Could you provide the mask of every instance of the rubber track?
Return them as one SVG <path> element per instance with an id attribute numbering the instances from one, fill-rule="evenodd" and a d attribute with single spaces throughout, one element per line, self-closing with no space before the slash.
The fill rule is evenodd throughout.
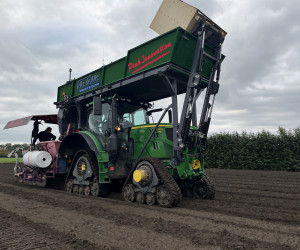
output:
<path id="1" fill-rule="evenodd" d="M 172 200 L 171 204 L 172 205 L 167 207 L 175 207 L 180 203 L 182 196 L 181 190 L 167 169 L 158 158 L 146 157 L 140 159 L 136 165 L 136 166 L 142 161 L 147 161 L 151 163 L 158 175 L 160 180 L 161 184 L 164 184 L 171 195 Z"/>
<path id="2" fill-rule="evenodd" d="M 88 159 L 92 166 L 93 171 L 98 183 L 99 183 L 99 190 L 99 196 L 102 197 L 107 196 L 109 192 L 110 188 L 109 184 L 104 183 L 100 183 L 99 182 L 99 177 L 98 179 L 99 173 L 99 168 L 98 163 L 94 154 L 95 153 L 89 150 L 90 151 L 85 151 Z M 96 173 L 98 174 L 95 174 Z"/>
<path id="3" fill-rule="evenodd" d="M 76 162 L 78 158 L 84 155 L 86 155 L 87 158 L 91 165 L 94 175 L 96 178 L 98 182 L 99 182 L 98 175 L 95 173 L 99 173 L 99 169 L 97 161 L 93 151 L 89 150 L 82 150 L 75 154 L 74 161 L 72 162 L 72 166 L 67 176 L 65 183 L 65 188 L 67 182 L 70 178 L 68 177 L 72 176 L 72 173 L 75 167 Z M 99 194 L 100 197 L 106 196 L 109 192 L 109 185 L 104 183 L 104 184 L 99 183 L 100 189 Z"/>
<path id="4" fill-rule="evenodd" d="M 213 182 L 210 179 L 205 172 L 203 179 L 202 177 L 202 181 L 207 184 L 208 191 L 206 195 L 202 198 L 205 199 L 214 199 L 215 193 L 216 192 L 214 186 Z"/>

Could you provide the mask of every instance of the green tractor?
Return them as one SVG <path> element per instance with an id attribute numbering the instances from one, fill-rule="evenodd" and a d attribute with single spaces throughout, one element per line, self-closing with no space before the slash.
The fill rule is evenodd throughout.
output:
<path id="1" fill-rule="evenodd" d="M 70 192 L 103 197 L 109 193 L 111 186 L 117 182 L 122 184 L 122 196 L 127 202 L 145 203 L 149 205 L 158 204 L 165 207 L 173 207 L 179 205 L 183 193 L 188 193 L 198 198 L 213 199 L 215 194 L 214 186 L 204 171 L 204 153 L 207 148 L 207 136 L 215 97 L 218 92 L 221 63 L 224 57 L 221 53 L 221 46 L 227 33 L 199 11 L 199 18 L 191 32 L 178 27 L 128 51 L 127 56 L 77 79 L 71 80 L 59 87 L 56 105 L 59 110 L 57 117 L 62 141 L 58 152 L 60 157 L 66 157 L 67 163 L 65 190 Z M 152 102 L 169 97 L 170 103 L 163 109 L 154 109 Z M 201 93 L 203 97 L 201 114 L 198 120 L 196 103 Z M 178 94 L 185 94 L 180 117 L 178 107 Z M 152 123 L 152 113 L 163 112 L 156 123 Z M 169 123 L 161 123 L 167 113 Z"/>

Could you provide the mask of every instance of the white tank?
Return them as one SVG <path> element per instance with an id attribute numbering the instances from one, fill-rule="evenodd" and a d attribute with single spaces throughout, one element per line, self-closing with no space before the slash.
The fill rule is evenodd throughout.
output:
<path id="1" fill-rule="evenodd" d="M 44 151 L 30 151 L 32 152 L 27 152 L 23 157 L 23 164 L 30 167 L 45 168 L 46 168 L 50 165 L 52 161 L 52 157 L 48 152 Z"/>

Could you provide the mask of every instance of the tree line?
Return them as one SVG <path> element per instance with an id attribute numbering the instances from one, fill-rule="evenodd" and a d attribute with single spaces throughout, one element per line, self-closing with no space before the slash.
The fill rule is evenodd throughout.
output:
<path id="1" fill-rule="evenodd" d="M 276 134 L 266 131 L 255 133 L 249 133 L 245 132 L 239 133 L 235 132 L 231 133 L 221 133 L 213 134 L 208 137 L 208 143 L 209 147 L 205 154 L 205 167 L 208 168 L 244 169 L 263 170 L 277 170 L 300 171 L 300 128 L 292 129 L 289 130 L 279 127 Z M 29 149 L 29 144 L 14 144 L 9 143 L 0 145 L 0 157 L 7 157 L 7 154 L 17 147 L 27 150 Z M 19 156 L 22 156 L 21 152 L 19 150 Z"/>
<path id="2" fill-rule="evenodd" d="M 267 131 L 264 131 L 256 133 L 248 133 L 244 132 L 240 133 L 221 133 L 210 135 L 208 141 L 209 149 L 205 155 L 205 166 L 209 168 L 243 169 L 264 170 L 277 170 L 300 171 L 300 128 L 292 129 L 289 130 L 279 127 L 278 133 L 274 134 Z"/>
<path id="3" fill-rule="evenodd" d="M 30 145 L 25 143 L 23 144 L 15 144 L 7 143 L 5 144 L 0 144 L 0 158 L 6 158 L 9 153 L 15 149 L 19 147 L 20 149 L 25 150 L 29 150 L 30 146 Z M 18 153 L 18 154 L 21 158 L 22 155 L 21 150 L 19 150 Z"/>

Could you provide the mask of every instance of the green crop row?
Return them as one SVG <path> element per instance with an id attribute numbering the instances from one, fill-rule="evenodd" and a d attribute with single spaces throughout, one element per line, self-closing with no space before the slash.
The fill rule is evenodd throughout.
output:
<path id="1" fill-rule="evenodd" d="M 211 135 L 208 140 L 209 149 L 205 155 L 205 164 L 207 168 L 245 169 L 260 170 L 277 170 L 300 171 L 300 128 L 289 130 L 283 128 L 279 128 L 278 133 L 274 134 L 266 131 L 255 133 L 223 133 Z"/>

